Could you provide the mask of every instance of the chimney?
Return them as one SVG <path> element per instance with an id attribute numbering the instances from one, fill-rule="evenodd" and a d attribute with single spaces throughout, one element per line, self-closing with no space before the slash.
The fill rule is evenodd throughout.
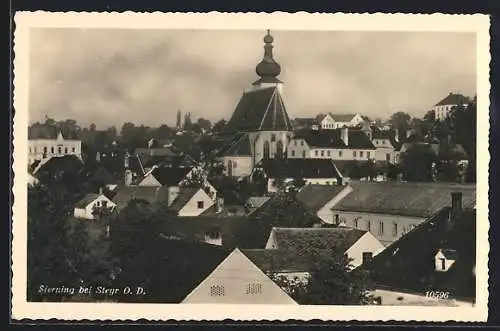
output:
<path id="1" fill-rule="evenodd" d="M 172 186 L 167 188 L 167 205 L 169 206 L 173 205 L 172 204 L 179 195 L 180 191 L 180 188 L 177 186 Z"/>
<path id="2" fill-rule="evenodd" d="M 100 162 L 100 152 L 96 152 L 96 161 L 99 162 Z"/>
<path id="3" fill-rule="evenodd" d="M 452 192 L 451 195 L 451 202 L 450 221 L 453 222 L 461 216 L 463 210 L 462 201 L 462 192 Z"/>
<path id="4" fill-rule="evenodd" d="M 124 182 L 126 186 L 132 185 L 133 175 L 131 170 L 127 169 L 125 172 L 124 178 Z"/>
<path id="5" fill-rule="evenodd" d="M 222 197 L 217 197 L 216 202 L 216 212 L 218 213 L 222 212 L 224 205 L 224 198 Z"/>
<path id="6" fill-rule="evenodd" d="M 394 130 L 395 132 L 394 140 L 397 142 L 399 142 L 399 131 L 397 128 Z"/>
<path id="7" fill-rule="evenodd" d="M 124 158 L 124 168 L 128 168 L 129 166 L 129 156 L 130 156 L 128 152 L 126 152 Z"/>
<path id="8" fill-rule="evenodd" d="M 341 134 L 341 138 L 345 145 L 348 146 L 349 146 L 349 142 L 348 127 L 344 127 L 340 129 Z"/>
<path id="9" fill-rule="evenodd" d="M 103 186 L 99 187 L 99 195 L 102 195 L 103 193 L 103 187 L 101 187 Z"/>

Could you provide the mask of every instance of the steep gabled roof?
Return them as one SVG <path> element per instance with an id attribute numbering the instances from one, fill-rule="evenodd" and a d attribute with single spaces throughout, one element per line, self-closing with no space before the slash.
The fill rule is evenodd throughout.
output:
<path id="1" fill-rule="evenodd" d="M 289 250 L 294 251 L 296 255 L 309 255 L 312 248 L 321 249 L 339 249 L 344 252 L 345 252 L 357 242 L 367 231 L 349 228 L 338 227 L 336 228 L 273 228 L 271 235 L 275 237 L 276 249 Z"/>
<path id="2" fill-rule="evenodd" d="M 463 203 L 464 207 L 473 207 L 476 203 L 476 186 L 471 184 L 431 183 L 387 182 L 379 182 L 351 181 L 349 185 L 354 189 L 334 206 L 334 210 L 343 211 L 360 212 L 386 214 L 400 215 L 418 217 L 429 217 L 444 207 L 449 205 L 451 192 L 462 192 L 463 196 Z"/>
<path id="3" fill-rule="evenodd" d="M 337 169 L 333 161 L 329 159 L 316 159 L 312 158 L 310 159 L 295 158 L 291 159 L 265 159 L 259 162 L 258 166 L 263 168 L 263 169 L 269 178 L 337 178 L 342 176 Z"/>
<path id="4" fill-rule="evenodd" d="M 65 140 L 80 140 L 77 136 L 76 132 L 72 131 L 64 132 L 59 128 L 53 125 L 44 124 L 40 124 L 29 127 L 28 132 L 28 139 L 32 140 L 33 139 L 47 139 L 52 140 L 56 139 L 60 132 Z"/>
<path id="5" fill-rule="evenodd" d="M 469 100 L 468 98 L 460 94 L 457 94 L 451 93 L 443 99 L 434 106 L 449 105 L 460 105 L 465 104 L 470 101 Z"/>
<path id="6" fill-rule="evenodd" d="M 421 293 L 431 289 L 438 289 L 442 291 L 453 291 L 453 297 L 459 299 L 474 299 L 476 290 L 475 285 L 475 277 L 473 271 L 476 264 L 476 211 L 471 209 L 466 209 L 454 219 L 450 220 L 450 207 L 445 207 L 401 238 L 387 247 L 379 254 L 375 256 L 372 263 L 366 266 L 371 272 L 371 278 L 379 285 L 402 291 L 407 290 Z M 455 262 L 447 272 L 435 272 L 435 255 L 441 249 L 448 251 L 453 251 Z"/>
<path id="7" fill-rule="evenodd" d="M 302 202 L 310 211 L 315 213 L 325 206 L 325 205 L 341 192 L 345 187 L 340 185 L 318 185 L 308 184 L 299 191 L 296 196 L 298 200 Z"/>
<path id="8" fill-rule="evenodd" d="M 315 259 L 310 255 L 297 255 L 294 250 L 266 249 L 245 249 L 241 251 L 260 269 L 266 273 L 283 272 L 310 272 L 312 267 L 312 261 Z"/>
<path id="9" fill-rule="evenodd" d="M 235 135 L 232 139 L 221 148 L 218 154 L 220 156 L 251 156 L 251 148 L 250 141 L 248 133 L 240 133 Z"/>
<path id="10" fill-rule="evenodd" d="M 341 138 L 341 129 L 327 130 L 314 130 L 306 129 L 297 131 L 293 139 L 304 139 L 310 147 L 317 148 L 355 149 L 369 149 L 374 150 L 376 148 L 365 133 L 358 129 L 348 128 L 348 144 L 347 146 Z"/>
<path id="11" fill-rule="evenodd" d="M 245 132 L 264 131 L 291 131 L 293 128 L 280 93 L 277 87 L 269 87 L 245 92 L 242 96 L 231 117 L 222 133 L 228 134 L 241 131 Z"/>
<path id="12" fill-rule="evenodd" d="M 179 182 L 186 178 L 186 175 L 193 169 L 189 167 L 178 167 L 162 166 L 156 168 L 151 171 L 151 175 L 162 185 L 167 186 L 175 186 L 179 185 Z"/>
<path id="13" fill-rule="evenodd" d="M 349 122 L 357 115 L 355 114 L 334 114 L 330 113 L 330 115 L 336 123 L 337 122 Z"/>
<path id="14" fill-rule="evenodd" d="M 173 202 L 170 208 L 175 211 L 178 212 L 185 206 L 187 202 L 189 202 L 192 197 L 201 189 L 199 188 L 185 187 L 181 187 L 183 188 L 180 188 L 179 194 Z"/>
<path id="15" fill-rule="evenodd" d="M 138 176 L 143 176 L 145 173 L 142 163 L 140 159 L 137 155 L 129 155 L 128 158 L 128 168 Z"/>
<path id="16" fill-rule="evenodd" d="M 116 205 L 117 210 L 122 210 L 127 206 L 129 202 L 135 199 L 138 200 L 143 200 L 151 204 L 162 201 L 166 202 L 167 196 L 167 187 L 159 187 L 137 186 L 127 186 L 123 185 L 116 189 L 117 192 L 112 199 L 112 200 Z"/>

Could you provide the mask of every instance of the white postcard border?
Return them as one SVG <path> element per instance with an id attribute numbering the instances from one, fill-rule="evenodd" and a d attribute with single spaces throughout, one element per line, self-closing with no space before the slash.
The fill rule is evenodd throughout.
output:
<path id="1" fill-rule="evenodd" d="M 15 111 L 13 131 L 14 156 L 12 270 L 12 319 L 111 320 L 220 320 L 224 319 L 241 320 L 292 320 L 381 321 L 433 321 L 437 322 L 454 321 L 483 321 L 487 320 L 489 229 L 488 215 L 489 113 L 489 61 L 489 17 L 485 15 L 405 14 L 345 14 L 271 13 L 135 13 L 131 12 L 117 13 L 78 13 L 74 12 L 56 13 L 38 11 L 34 12 L 19 12 L 15 13 L 14 64 L 14 107 Z M 70 28 L 197 29 L 257 29 L 290 30 L 419 31 L 472 32 L 477 34 L 477 93 L 478 97 L 477 176 L 477 261 L 476 266 L 477 301 L 474 307 L 358 306 L 302 306 L 199 304 L 194 305 L 178 304 L 73 303 L 32 303 L 26 301 L 27 211 L 27 172 L 23 170 L 27 164 L 29 60 L 29 29 L 42 27 Z"/>

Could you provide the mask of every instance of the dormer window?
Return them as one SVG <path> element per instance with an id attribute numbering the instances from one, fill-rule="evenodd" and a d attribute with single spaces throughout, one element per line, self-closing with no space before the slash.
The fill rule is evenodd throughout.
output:
<path id="1" fill-rule="evenodd" d="M 450 268 L 456 261 L 458 256 L 456 250 L 452 249 L 439 249 L 435 256 L 435 270 L 438 272 L 447 272 Z"/>
<path id="2" fill-rule="evenodd" d="M 205 242 L 209 244 L 221 246 L 222 244 L 222 239 L 221 230 L 217 228 L 214 228 L 207 231 L 206 230 L 205 237 Z"/>

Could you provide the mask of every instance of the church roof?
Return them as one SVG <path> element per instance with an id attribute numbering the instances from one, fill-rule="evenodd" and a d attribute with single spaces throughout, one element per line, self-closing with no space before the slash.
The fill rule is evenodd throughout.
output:
<path id="1" fill-rule="evenodd" d="M 277 87 L 269 87 L 245 92 L 242 96 L 234 112 L 225 129 L 225 133 L 230 133 L 240 131 L 246 132 L 261 131 L 290 131 L 293 129 L 290 118 L 289 118 L 282 98 Z"/>

